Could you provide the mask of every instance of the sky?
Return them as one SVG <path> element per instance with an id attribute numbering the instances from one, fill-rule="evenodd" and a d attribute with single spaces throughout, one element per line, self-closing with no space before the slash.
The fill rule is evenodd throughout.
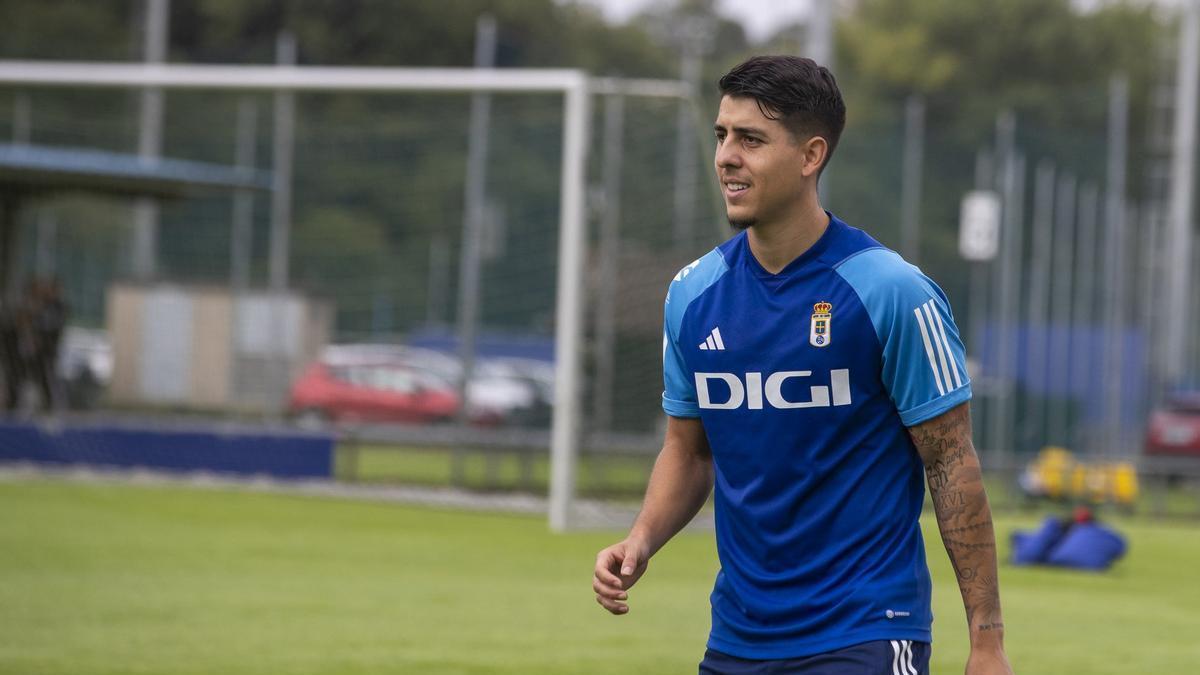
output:
<path id="1" fill-rule="evenodd" d="M 794 24 L 808 15 L 810 5 L 814 2 L 827 0 L 717 0 L 721 13 L 742 23 L 752 41 L 760 41 L 770 36 L 782 25 Z M 586 3 L 598 7 L 608 20 L 615 23 L 622 23 L 635 14 L 650 6 L 657 4 L 669 4 L 674 0 L 580 0 Z M 1086 11 L 1113 0 L 1071 0 L 1077 8 Z M 1171 8 L 1180 5 L 1180 0 L 1134 0 L 1138 2 L 1151 2 Z"/>
<path id="2" fill-rule="evenodd" d="M 719 0 L 718 5 L 723 15 L 741 21 L 746 29 L 750 39 L 756 41 L 764 39 L 774 33 L 780 25 L 792 24 L 808 14 L 810 4 L 815 0 Z M 622 23 L 630 17 L 648 7 L 657 4 L 663 4 L 665 0 L 584 0 L 589 4 L 598 7 L 609 21 Z"/>

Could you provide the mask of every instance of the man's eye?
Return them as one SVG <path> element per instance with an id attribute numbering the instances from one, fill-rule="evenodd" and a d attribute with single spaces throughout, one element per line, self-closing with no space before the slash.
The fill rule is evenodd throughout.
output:
<path id="1" fill-rule="evenodd" d="M 756 145 L 760 143 L 760 139 L 753 137 L 745 137 L 745 143 L 749 145 Z"/>

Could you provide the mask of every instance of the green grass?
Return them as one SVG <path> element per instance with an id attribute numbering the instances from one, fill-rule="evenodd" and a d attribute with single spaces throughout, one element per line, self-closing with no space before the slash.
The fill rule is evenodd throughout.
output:
<path id="1" fill-rule="evenodd" d="M 439 487 L 451 485 L 452 455 L 449 449 L 368 445 L 363 447 L 343 446 L 338 449 L 336 473 L 340 479 L 376 483 L 398 483 Z M 546 494 L 549 482 L 549 456 L 545 451 L 537 454 L 499 451 L 475 451 L 463 453 L 463 474 L 460 486 L 474 489 L 531 491 Z M 633 456 L 625 455 L 602 457 L 584 455 L 578 462 L 578 490 L 582 496 L 632 496 L 638 499 L 644 491 L 655 455 Z"/>
<path id="2" fill-rule="evenodd" d="M 433 448 L 344 444 L 337 449 L 336 474 L 341 481 L 445 487 L 452 484 L 452 452 L 446 448 Z M 546 495 L 549 475 L 549 458 L 547 452 L 533 453 L 476 450 L 463 453 L 461 478 L 457 486 L 479 490 L 533 492 Z M 579 494 L 584 497 L 618 498 L 640 502 L 655 457 L 651 455 L 584 455 L 580 458 L 577 474 Z M 1200 485 L 1193 481 L 1168 487 L 1158 482 L 1142 481 L 1141 495 L 1131 512 L 1148 517 L 1175 517 L 1193 519 L 1200 517 Z M 1032 501 L 1022 497 L 1015 484 L 1007 484 L 1001 476 L 990 475 L 987 479 L 989 499 L 995 508 L 1006 511 L 1036 509 L 1069 512 L 1072 503 L 1044 500 Z M 1105 514 L 1121 511 L 1115 505 L 1101 504 L 1093 507 Z"/>
<path id="3" fill-rule="evenodd" d="M 41 480 L 0 485 L 0 673 L 87 675 L 105 673 L 396 673 L 439 674 L 694 673 L 708 628 L 707 595 L 717 566 L 710 534 L 682 534 L 658 556 L 633 596 L 630 616 L 610 617 L 592 601 L 589 579 L 594 552 L 618 536 L 614 533 L 549 534 L 542 519 L 439 511 L 412 507 L 219 490 L 83 484 Z M 1200 661 L 1200 583 L 1200 531 L 1191 525 L 1121 522 L 1131 541 L 1132 554 L 1107 575 L 1004 567 L 1002 577 L 1009 649 L 1017 671 L 1024 674 L 1190 673 Z M 966 652 L 962 612 L 945 555 L 927 531 L 935 583 L 935 673 L 961 672 Z M 1002 540 L 1012 529 L 1035 521 L 1004 518 L 997 523 Z"/>

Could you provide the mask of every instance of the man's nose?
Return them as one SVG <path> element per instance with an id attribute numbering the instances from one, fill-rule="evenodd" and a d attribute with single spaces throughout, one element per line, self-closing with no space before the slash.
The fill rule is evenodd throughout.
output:
<path id="1" fill-rule="evenodd" d="M 724 142 L 717 146 L 715 162 L 717 167 L 736 167 L 741 165 L 741 159 L 734 144 Z"/>

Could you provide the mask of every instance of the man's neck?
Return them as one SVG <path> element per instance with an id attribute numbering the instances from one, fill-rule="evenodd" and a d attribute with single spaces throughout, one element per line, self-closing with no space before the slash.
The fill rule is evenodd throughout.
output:
<path id="1" fill-rule="evenodd" d="M 814 245 L 824 233 L 830 222 L 830 218 L 818 204 L 813 202 L 810 208 L 803 209 L 796 217 L 772 223 L 761 223 L 748 228 L 748 240 L 751 252 L 762 267 L 772 274 L 777 274 L 794 260 L 802 255 Z"/>

